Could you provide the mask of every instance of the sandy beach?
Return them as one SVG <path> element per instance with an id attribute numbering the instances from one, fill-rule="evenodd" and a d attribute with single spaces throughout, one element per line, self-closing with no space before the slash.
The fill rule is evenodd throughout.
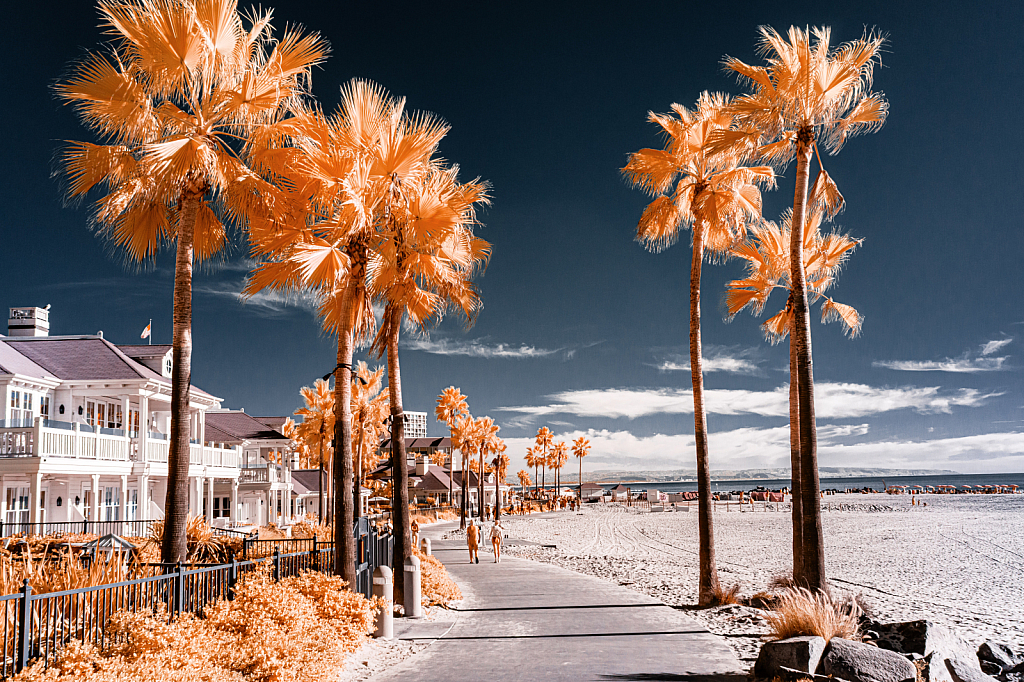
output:
<path id="1" fill-rule="evenodd" d="M 911 506 L 909 496 L 871 495 L 837 495 L 826 499 L 832 510 L 823 512 L 828 576 L 837 590 L 862 595 L 875 619 L 888 622 L 926 618 L 950 626 L 975 645 L 988 638 L 1024 649 L 1024 522 L 1024 495 L 924 496 L 928 506 Z M 510 548 L 511 553 L 615 581 L 682 608 L 696 604 L 697 546 L 696 505 L 690 512 L 654 513 L 616 505 L 586 505 L 581 513 L 562 512 L 552 517 L 503 517 L 509 537 L 557 546 L 553 549 L 529 545 Z M 772 577 L 790 570 L 790 513 L 763 510 L 756 504 L 755 511 L 719 510 L 715 516 L 716 552 L 721 581 L 726 585 L 739 584 L 742 596 L 764 590 Z M 689 613 L 729 640 L 745 660 L 757 655 L 758 635 L 768 632 L 756 610 L 734 606 Z"/>

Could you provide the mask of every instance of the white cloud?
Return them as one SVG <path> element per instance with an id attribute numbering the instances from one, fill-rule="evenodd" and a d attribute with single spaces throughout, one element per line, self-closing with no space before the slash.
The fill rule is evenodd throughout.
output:
<path id="1" fill-rule="evenodd" d="M 982 356 L 986 356 L 990 355 L 1006 345 L 1010 344 L 1013 340 L 1012 338 L 1005 338 L 996 340 L 989 341 L 982 345 L 980 353 Z"/>
<path id="2" fill-rule="evenodd" d="M 503 343 L 489 343 L 481 339 L 467 340 L 416 338 L 408 338 L 403 342 L 403 346 L 412 350 L 418 350 L 433 354 L 453 356 L 462 356 L 484 358 L 500 358 L 521 359 L 547 357 L 559 353 L 561 349 L 544 349 L 522 344 L 517 346 Z"/>
<path id="3" fill-rule="evenodd" d="M 702 366 L 704 373 L 722 372 L 739 374 L 754 375 L 763 374 L 757 359 L 757 349 L 750 349 L 738 350 L 734 348 L 708 346 L 702 350 Z M 655 366 L 662 372 L 675 371 L 681 371 L 690 372 L 691 366 L 688 357 L 681 355 L 672 355 Z"/>
<path id="4" fill-rule="evenodd" d="M 1024 465 L 1024 432 L 1007 432 L 919 441 L 898 440 L 845 444 L 836 439 L 866 435 L 867 425 L 848 426 L 823 424 L 819 428 L 819 465 L 834 467 L 949 469 L 976 473 L 1019 471 Z M 592 452 L 584 461 L 584 469 L 652 470 L 694 468 L 694 440 L 691 434 L 636 436 L 630 431 L 592 430 L 558 434 L 558 439 L 568 441 L 582 435 L 591 440 Z M 709 446 L 713 469 L 784 468 L 789 466 L 789 427 L 763 429 L 747 428 L 709 434 Z M 505 440 L 514 459 L 512 469 L 525 468 L 525 463 L 518 458 L 533 444 L 533 438 L 510 438 Z"/>
<path id="5" fill-rule="evenodd" d="M 248 297 L 241 295 L 242 284 L 222 282 L 216 283 L 204 284 L 194 287 L 194 293 L 233 299 L 247 306 L 251 306 L 256 313 L 264 316 L 275 317 L 286 313 L 289 309 L 297 308 L 311 312 L 316 312 L 316 300 L 312 294 L 302 292 L 291 294 L 265 290 Z"/>
<path id="6" fill-rule="evenodd" d="M 815 409 L 818 416 L 824 418 L 850 418 L 903 409 L 912 409 L 920 413 L 950 413 L 953 407 L 971 407 L 980 405 L 999 393 L 983 394 L 975 389 L 944 391 L 938 387 L 912 387 L 880 388 L 859 384 L 837 383 L 815 384 Z M 580 417 L 635 418 L 659 414 L 693 414 L 692 391 L 679 389 L 591 389 L 561 392 L 546 397 L 552 402 L 546 405 L 501 407 L 501 411 L 517 413 L 535 418 L 555 414 L 572 414 Z M 730 415 L 752 414 L 767 417 L 785 417 L 789 415 L 788 385 L 783 385 L 771 391 L 756 391 L 741 389 L 712 389 L 705 392 L 708 413 Z"/>
<path id="7" fill-rule="evenodd" d="M 896 360 L 890 361 L 873 361 L 873 366 L 886 368 L 901 371 L 936 371 L 956 373 L 973 373 L 999 371 L 1010 368 L 1005 364 L 1009 356 L 991 357 L 995 352 L 1012 342 L 1012 337 L 985 342 L 976 355 L 970 351 L 957 358 L 945 358 L 941 360 L 933 361 Z"/>

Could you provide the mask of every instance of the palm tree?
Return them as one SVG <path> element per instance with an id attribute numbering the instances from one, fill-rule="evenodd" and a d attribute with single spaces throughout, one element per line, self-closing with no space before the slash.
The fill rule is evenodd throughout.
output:
<path id="1" fill-rule="evenodd" d="M 539 459 L 535 451 L 535 448 L 529 447 L 526 450 L 525 460 L 528 467 L 534 469 L 534 482 L 539 480 L 538 475 Z M 536 496 L 536 483 L 534 483 L 534 493 Z M 525 496 L 525 489 L 524 494 Z"/>
<path id="2" fill-rule="evenodd" d="M 792 26 L 785 37 L 769 27 L 760 28 L 760 51 L 765 57 L 765 66 L 752 66 L 734 58 L 727 58 L 724 64 L 749 85 L 750 92 L 737 98 L 730 110 L 735 116 L 737 127 L 719 135 L 715 148 L 738 149 L 780 167 L 797 158 L 791 232 L 790 273 L 792 308 L 792 352 L 797 370 L 798 421 L 800 449 L 802 575 L 796 580 L 811 590 L 825 590 L 824 545 L 821 523 L 809 310 L 806 275 L 800 249 L 807 228 L 808 204 L 821 207 L 832 216 L 845 202 L 831 176 L 823 169 L 818 142 L 834 155 L 850 137 L 879 129 L 887 116 L 888 104 L 882 94 L 871 92 L 873 69 L 880 56 L 885 38 L 873 33 L 831 49 L 829 28 L 802 30 Z M 819 170 L 813 186 L 808 192 L 812 154 L 818 158 Z"/>
<path id="3" fill-rule="evenodd" d="M 555 475 L 555 498 L 560 497 L 560 472 L 568 460 L 568 454 L 569 450 L 567 444 L 563 441 L 558 441 L 553 444 L 549 457 L 548 462 Z"/>
<path id="4" fill-rule="evenodd" d="M 653 251 L 659 251 L 675 243 L 682 228 L 692 228 L 692 256 L 690 272 L 689 345 L 694 407 L 694 420 L 699 509 L 699 605 L 712 605 L 717 598 L 719 587 L 715 560 L 706 413 L 704 396 L 700 326 L 700 284 L 705 250 L 715 257 L 725 255 L 732 244 L 744 235 L 747 224 L 760 220 L 761 197 L 758 186 L 774 184 L 774 172 L 767 166 L 749 167 L 741 165 L 741 154 L 731 151 L 713 152 L 708 145 L 715 132 L 732 128 L 733 118 L 728 112 L 729 100 L 725 95 L 703 92 L 693 111 L 677 104 L 672 104 L 673 114 L 649 114 L 649 120 L 658 125 L 666 136 L 665 149 L 645 149 L 632 154 L 623 172 L 632 184 L 656 197 L 644 211 L 637 228 L 637 239 Z"/>
<path id="5" fill-rule="evenodd" d="M 98 4 L 104 27 L 115 38 L 101 51 L 90 52 L 55 89 L 58 97 L 75 106 L 84 124 L 107 143 L 70 142 L 63 153 L 62 164 L 71 197 L 81 197 L 99 185 L 109 192 L 96 203 L 95 219 L 100 233 L 137 262 L 152 259 L 163 244 L 174 242 L 176 249 L 173 315 L 171 428 L 162 561 L 171 563 L 186 560 L 186 527 L 188 512 L 192 279 L 194 261 L 207 259 L 221 249 L 226 239 L 225 220 L 244 227 L 252 217 L 266 212 L 274 189 L 246 164 L 258 129 L 282 117 L 288 104 L 303 96 L 310 68 L 324 58 L 328 48 L 315 34 L 303 36 L 297 28 L 288 29 L 279 40 L 272 40 L 271 12 L 253 13 L 247 30 L 233 0 L 163 2 L 159 0 L 112 0 Z"/>
<path id="6" fill-rule="evenodd" d="M 352 382 L 351 399 L 352 432 L 355 445 L 353 456 L 354 462 L 354 470 L 352 490 L 353 504 L 353 515 L 356 519 L 361 515 L 360 504 L 360 494 L 364 472 L 376 466 L 378 446 L 385 432 L 384 422 L 388 416 L 387 394 L 382 393 L 384 368 L 379 367 L 371 372 L 365 362 L 360 361 L 355 368 L 355 377 Z"/>
<path id="7" fill-rule="evenodd" d="M 733 254 L 747 262 L 746 278 L 727 282 L 726 306 L 729 320 L 746 307 L 756 316 L 762 313 L 772 292 L 776 289 L 784 289 L 789 295 L 785 307 L 762 325 L 766 338 L 773 343 L 781 342 L 791 332 L 793 321 L 789 277 L 789 250 L 791 246 L 791 215 L 787 210 L 780 226 L 771 221 L 752 229 L 752 239 L 735 248 Z M 821 313 L 823 322 L 839 320 L 850 335 L 857 336 L 864 320 L 852 307 L 835 301 L 823 293 L 833 285 L 839 270 L 859 241 L 836 233 L 824 235 L 820 231 L 823 215 L 819 209 L 811 209 L 803 242 L 804 268 L 813 304 L 819 297 L 822 301 Z M 802 541 L 802 522 L 799 443 L 798 380 L 794 358 L 794 344 L 790 343 L 790 413 L 791 467 L 794 579 L 801 575 Z"/>
<path id="8" fill-rule="evenodd" d="M 333 432 L 335 415 L 334 406 L 334 395 L 327 381 L 318 378 L 313 387 L 301 387 L 300 392 L 305 404 L 293 414 L 304 419 L 296 428 L 296 435 L 306 444 L 308 452 L 315 453 L 315 460 L 319 473 L 318 516 L 321 523 L 327 519 L 325 470 L 333 457 L 333 448 L 329 435 Z"/>
<path id="9" fill-rule="evenodd" d="M 494 423 L 493 419 L 489 417 L 482 417 L 477 420 L 475 433 L 478 440 L 477 447 L 479 462 L 477 466 L 478 484 L 478 496 L 479 504 L 478 515 L 482 522 L 485 518 L 486 512 L 484 502 L 484 492 L 485 456 L 498 451 L 501 440 L 497 435 L 501 427 Z"/>
<path id="10" fill-rule="evenodd" d="M 553 439 L 553 434 L 547 426 L 539 428 L 535 438 L 536 447 L 535 454 L 541 469 L 541 487 L 542 495 L 545 488 L 545 468 L 548 462 L 548 455 Z"/>
<path id="11" fill-rule="evenodd" d="M 590 440 L 585 437 L 581 436 L 573 441 L 572 452 L 579 462 L 579 498 L 582 502 L 582 462 L 584 457 L 588 455 L 591 448 Z"/>
<path id="12" fill-rule="evenodd" d="M 455 418 L 451 433 L 452 447 L 459 450 L 461 454 L 460 476 L 461 482 L 460 517 L 460 529 L 465 530 L 468 513 L 468 472 L 473 452 L 477 442 L 476 437 L 477 421 L 468 413 Z"/>
<path id="13" fill-rule="evenodd" d="M 438 397 L 435 409 L 435 415 L 437 419 L 444 422 L 448 425 L 450 433 L 450 440 L 455 421 L 458 417 L 468 414 L 468 407 L 467 398 L 461 393 L 460 389 L 450 386 L 442 391 Z M 449 505 L 453 496 L 453 482 L 454 444 L 451 445 L 452 451 L 449 463 Z"/>
<path id="14" fill-rule="evenodd" d="M 506 454 L 507 446 L 500 437 L 495 448 L 497 455 L 491 464 L 495 472 L 495 521 L 499 519 L 501 511 L 501 504 L 500 487 L 505 481 L 510 460 L 509 456 Z"/>
<path id="15" fill-rule="evenodd" d="M 527 488 L 532 484 L 528 470 L 522 469 L 516 474 L 522 488 L 524 499 L 526 492 Z M 529 460 L 527 463 L 529 467 Z"/>

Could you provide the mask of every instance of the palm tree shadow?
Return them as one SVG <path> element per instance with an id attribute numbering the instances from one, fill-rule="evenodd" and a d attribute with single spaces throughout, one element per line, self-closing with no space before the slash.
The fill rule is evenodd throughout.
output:
<path id="1" fill-rule="evenodd" d="M 689 673 L 628 673 L 624 674 L 617 674 L 601 675 L 602 680 L 615 680 L 623 682 L 747 682 L 748 676 L 744 673 L 697 674 Z"/>

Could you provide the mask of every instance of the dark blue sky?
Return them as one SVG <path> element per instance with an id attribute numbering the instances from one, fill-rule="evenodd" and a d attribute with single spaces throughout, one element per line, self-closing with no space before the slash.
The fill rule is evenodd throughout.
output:
<path id="1" fill-rule="evenodd" d="M 483 216 L 495 256 L 480 283 L 485 306 L 474 329 L 447 322 L 425 339 L 406 338 L 402 363 L 406 408 L 431 411 L 436 393 L 452 383 L 468 394 L 474 414 L 495 416 L 518 459 L 528 434 L 544 423 L 568 437 L 588 432 L 595 445 L 590 468 L 691 468 L 692 434 L 687 371 L 668 369 L 686 361 L 689 248 L 685 241 L 656 256 L 632 241 L 646 197 L 625 185 L 618 172 L 629 152 L 659 143 L 645 113 L 693 102 L 702 89 L 740 92 L 719 64 L 726 53 L 754 62 L 757 26 L 831 25 L 836 42 L 858 37 L 866 25 L 886 32 L 891 40 L 874 84 L 890 99 L 890 119 L 879 133 L 854 140 L 826 165 L 848 200 L 837 224 L 864 241 L 842 274 L 835 295 L 866 315 L 863 337 L 849 341 L 836 326 L 812 326 L 822 465 L 949 468 L 964 471 L 1024 471 L 1024 392 L 1022 382 L 1024 195 L 1021 190 L 1024 4 L 1006 1 L 966 10 L 960 3 L 733 3 L 727 6 L 524 3 L 332 3 L 280 0 L 275 25 L 298 21 L 328 37 L 334 54 L 314 76 L 314 91 L 327 109 L 336 105 L 339 85 L 353 76 L 377 80 L 415 108 L 436 111 L 454 126 L 441 151 L 470 177 L 481 176 L 493 182 L 495 203 Z M 171 255 L 142 271 L 129 268 L 87 229 L 88 207 L 64 207 L 51 164 L 61 139 L 89 139 L 73 114 L 54 100 L 48 88 L 70 62 L 101 39 L 92 3 L 77 1 L 13 4 L 2 52 L 8 80 L 3 92 L 5 181 L 0 187 L 1 306 L 52 304 L 52 334 L 104 332 L 114 342 L 132 343 L 151 317 L 157 342 L 170 342 Z M 334 345 L 300 301 L 238 302 L 247 249 L 239 237 L 223 263 L 204 269 L 195 280 L 195 384 L 252 413 L 287 414 L 297 407 L 298 389 L 333 367 Z M 789 461 L 785 410 L 786 346 L 769 347 L 750 315 L 724 324 L 720 300 L 724 282 L 741 273 L 736 262 L 705 268 L 703 339 L 714 370 L 706 375 L 713 468 L 780 466 Z M 773 219 L 792 199 L 793 168 L 765 198 L 765 216 Z"/>

